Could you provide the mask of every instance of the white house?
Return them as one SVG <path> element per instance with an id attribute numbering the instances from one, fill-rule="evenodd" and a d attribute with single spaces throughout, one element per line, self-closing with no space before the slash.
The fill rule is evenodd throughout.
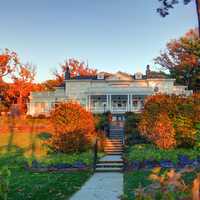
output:
<path id="1" fill-rule="evenodd" d="M 79 76 L 72 78 L 70 77 L 70 73 L 68 68 L 65 74 L 65 83 L 61 86 L 55 89 L 55 91 L 43 92 L 32 92 L 30 96 L 30 101 L 28 105 L 28 114 L 35 116 L 41 114 L 48 114 L 50 110 L 54 107 L 55 103 L 65 101 L 77 101 L 89 111 L 96 113 L 101 113 L 109 111 L 115 116 L 122 116 L 126 112 L 139 112 L 143 109 L 144 101 L 145 97 L 157 93 L 162 93 L 180 95 L 190 95 L 192 91 L 187 90 L 187 86 L 174 86 L 175 79 L 170 79 L 158 73 L 150 71 L 149 66 L 147 66 L 146 75 L 144 75 L 141 73 L 135 73 L 135 75 L 131 75 L 123 72 L 119 72 L 112 74 L 101 72 L 95 76 L 85 76 L 83 77 Z"/>

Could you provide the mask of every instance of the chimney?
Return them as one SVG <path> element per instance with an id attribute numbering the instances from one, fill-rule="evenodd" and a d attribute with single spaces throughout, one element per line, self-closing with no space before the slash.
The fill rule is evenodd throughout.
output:
<path id="1" fill-rule="evenodd" d="M 150 76 L 151 70 L 150 69 L 150 65 L 147 65 L 146 68 L 146 77 L 149 78 Z"/>
<path id="2" fill-rule="evenodd" d="M 67 67 L 65 73 L 65 80 L 69 80 L 70 78 L 70 71 L 69 67 Z"/>

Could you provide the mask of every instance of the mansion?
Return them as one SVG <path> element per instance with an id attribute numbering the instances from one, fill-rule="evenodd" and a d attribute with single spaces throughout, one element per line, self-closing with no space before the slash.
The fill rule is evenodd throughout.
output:
<path id="1" fill-rule="evenodd" d="M 103 113 L 109 111 L 115 116 L 123 116 L 124 113 L 129 112 L 139 112 L 143 109 L 145 97 L 158 93 L 162 93 L 188 96 L 193 92 L 188 90 L 186 86 L 180 86 L 174 85 L 175 79 L 170 79 L 159 73 L 150 71 L 149 65 L 147 67 L 145 76 L 141 73 L 136 73 L 132 75 L 126 73 L 120 72 L 113 74 L 102 72 L 99 73 L 95 76 L 83 76 L 71 77 L 69 67 L 65 73 L 65 80 L 63 85 L 54 89 L 56 91 L 34 92 L 30 93 L 30 101 L 28 104 L 28 114 L 34 116 L 41 114 L 47 115 L 57 102 L 70 101 L 76 101 L 78 102 L 89 111 L 96 113 Z"/>

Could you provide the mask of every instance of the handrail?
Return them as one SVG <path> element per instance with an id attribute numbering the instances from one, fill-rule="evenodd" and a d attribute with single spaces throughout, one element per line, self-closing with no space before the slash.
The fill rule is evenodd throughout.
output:
<path id="1" fill-rule="evenodd" d="M 98 139 L 96 138 L 93 149 L 93 174 L 95 171 L 97 162 L 98 152 Z"/>

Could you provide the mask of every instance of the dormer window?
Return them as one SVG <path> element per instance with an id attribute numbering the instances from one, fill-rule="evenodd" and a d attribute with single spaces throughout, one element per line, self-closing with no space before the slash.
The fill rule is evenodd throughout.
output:
<path id="1" fill-rule="evenodd" d="M 137 80 L 141 80 L 142 78 L 142 73 L 138 72 L 139 73 L 135 73 L 135 79 Z"/>
<path id="2" fill-rule="evenodd" d="M 102 80 L 104 79 L 104 75 L 105 74 L 101 73 L 97 75 L 97 79 Z"/>

